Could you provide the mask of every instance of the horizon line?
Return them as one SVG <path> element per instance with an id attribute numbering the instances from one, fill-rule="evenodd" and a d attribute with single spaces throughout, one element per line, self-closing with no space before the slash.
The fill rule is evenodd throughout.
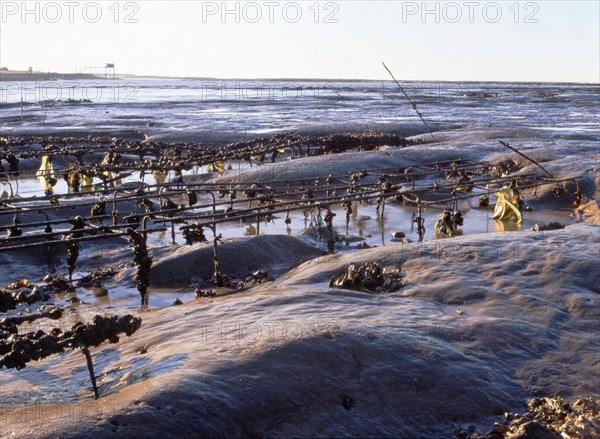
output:
<path id="1" fill-rule="evenodd" d="M 79 75 L 93 75 L 103 80 L 114 79 L 122 79 L 127 77 L 134 78 L 165 79 L 176 80 L 218 80 L 222 81 L 227 80 L 254 81 L 285 81 L 289 82 L 293 81 L 314 82 L 326 81 L 331 82 L 395 82 L 391 79 L 348 78 L 320 77 L 225 77 L 201 76 L 190 76 L 188 75 L 182 76 L 129 73 L 115 73 L 115 78 L 106 78 L 102 77 L 102 73 L 88 73 L 80 72 L 64 73 L 53 71 L 46 71 L 38 70 L 31 73 L 38 74 Z M 503 83 L 546 84 L 557 84 L 600 85 L 600 77 L 598 82 L 579 81 L 533 80 L 504 80 L 482 79 L 470 79 L 466 80 L 462 79 L 455 80 L 443 79 L 399 79 L 400 82 L 427 82 L 450 83 Z M 18 73 L 29 74 L 24 70 L 8 70 L 6 71 L 0 71 L 0 77 L 5 73 Z"/>
<path id="2" fill-rule="evenodd" d="M 206 80 L 232 80 L 255 81 L 261 80 L 266 81 L 299 81 L 312 82 L 323 81 L 346 82 L 395 82 L 391 79 L 344 78 L 286 77 L 250 77 L 246 78 L 234 77 L 184 76 L 160 75 L 139 74 L 127 73 L 120 73 L 115 76 L 122 77 L 130 77 L 160 79 Z M 453 83 L 526 83 L 563 84 L 600 85 L 600 78 L 598 82 L 574 81 L 558 81 L 536 80 L 462 80 L 434 79 L 403 79 L 398 82 L 430 82 Z"/>

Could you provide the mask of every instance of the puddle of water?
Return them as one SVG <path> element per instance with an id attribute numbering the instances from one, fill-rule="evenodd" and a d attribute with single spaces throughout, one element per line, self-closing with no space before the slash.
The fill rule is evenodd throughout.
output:
<path id="1" fill-rule="evenodd" d="M 11 185 L 15 195 L 24 198 L 36 196 L 44 196 L 40 180 L 30 177 L 20 177 L 17 179 L 11 180 L 10 185 L 4 182 L 0 182 L 0 192 L 5 191 L 10 194 Z M 57 182 L 53 188 L 54 194 L 64 194 L 68 193 L 68 188 L 66 182 L 62 177 L 62 171 L 55 170 Z M 207 165 L 201 167 L 197 167 L 191 170 L 182 172 L 184 176 L 208 174 L 212 175 Z M 122 184 L 131 183 L 137 183 L 141 182 L 140 172 L 134 171 L 128 176 L 122 179 Z M 144 177 L 144 184 L 153 185 L 157 183 L 156 179 L 150 174 L 146 173 Z M 249 165 L 245 162 L 230 164 L 235 169 L 242 169 Z M 174 172 L 170 170 L 165 177 L 165 181 L 171 181 L 175 176 Z M 94 178 L 94 184 L 100 186 L 102 182 L 99 178 Z M 124 173 L 129 175 L 129 172 Z"/>
<path id="2" fill-rule="evenodd" d="M 361 205 L 353 207 L 354 211 L 349 223 L 348 234 L 364 239 L 370 245 L 398 245 L 391 238 L 394 232 L 404 232 L 408 238 L 414 242 L 418 241 L 419 237 L 413 220 L 417 212 L 416 208 L 391 204 L 386 204 L 384 221 L 377 220 L 376 205 Z M 492 210 L 476 208 L 463 211 L 464 224 L 461 228 L 464 234 L 503 232 L 529 230 L 534 224 L 539 222 L 556 221 L 568 224 L 573 222 L 568 213 L 548 209 L 538 210 L 523 213 L 523 220 L 521 224 L 492 220 Z M 283 215 L 275 216 L 271 222 L 260 221 L 260 234 L 285 234 L 292 235 L 305 231 L 306 227 L 310 227 L 310 218 L 306 223 L 302 211 L 292 211 L 289 216 L 292 221 L 290 225 L 285 224 Z M 247 231 L 249 227 L 255 230 L 257 227 L 256 222 L 232 223 L 218 224 L 217 234 L 222 233 L 225 238 L 238 238 L 252 235 Z M 426 229 L 424 239 L 428 241 L 435 239 L 434 226 L 444 208 L 439 207 L 430 208 L 423 211 Z M 336 214 L 334 221 L 334 228 L 338 234 L 345 235 L 345 211 L 338 206 L 331 209 Z M 165 245 L 171 242 L 171 232 L 165 232 L 149 237 L 149 243 Z M 186 242 L 176 228 L 176 242 L 180 244 Z M 212 239 L 211 232 L 207 229 L 205 233 L 208 239 Z M 324 250 L 327 244 L 321 242 Z"/>
<path id="3" fill-rule="evenodd" d="M 140 296 L 136 287 L 130 287 L 118 286 L 113 288 L 108 288 L 108 294 L 101 296 L 96 296 L 92 289 L 84 288 L 77 289 L 79 299 L 80 298 L 84 303 L 79 306 L 91 305 L 94 308 L 133 308 L 142 311 L 169 306 L 178 298 L 185 303 L 196 299 L 192 289 L 185 290 L 160 288 L 149 288 L 149 304 L 146 306 L 140 306 Z"/>

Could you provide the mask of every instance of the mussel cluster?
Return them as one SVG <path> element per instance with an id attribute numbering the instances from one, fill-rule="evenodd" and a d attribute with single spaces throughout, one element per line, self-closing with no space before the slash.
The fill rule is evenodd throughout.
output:
<path id="1" fill-rule="evenodd" d="M 202 243 L 208 241 L 204 233 L 204 230 L 202 226 L 196 224 L 192 224 L 188 227 L 184 227 L 182 231 L 183 236 L 187 245 L 192 245 L 196 243 Z"/>
<path id="2" fill-rule="evenodd" d="M 51 296 L 51 292 L 45 289 L 33 286 L 28 283 L 14 287 L 9 286 L 0 290 L 0 312 L 6 312 L 15 308 L 20 304 L 32 304 L 36 302 L 48 300 Z"/>
<path id="3" fill-rule="evenodd" d="M 469 430 L 460 429 L 454 433 L 456 438 L 467 439 L 539 438 L 552 439 L 572 438 L 577 439 L 591 439 L 600 437 L 600 400 L 589 397 L 581 398 L 570 404 L 559 397 L 547 397 L 545 398 L 535 398 L 527 402 L 528 412 L 521 414 L 508 412 L 504 414 L 506 421 L 494 425 L 491 432 L 485 434 L 477 433 L 473 427 Z"/>
<path id="4" fill-rule="evenodd" d="M 217 146 L 207 147 L 191 142 L 164 143 L 156 141 L 148 141 L 91 136 L 81 138 L 71 137 L 35 136 L 2 138 L 2 144 L 6 149 L 0 160 L 7 160 L 9 170 L 14 173 L 18 170 L 19 158 L 38 158 L 44 156 L 49 163 L 57 156 L 76 158 L 76 163 L 69 166 L 63 176 L 72 192 L 79 192 L 82 181 L 95 177 L 110 181 L 119 170 L 137 169 L 143 172 L 147 170 L 158 172 L 173 171 L 181 175 L 182 170 L 189 170 L 196 166 L 211 166 L 216 171 L 224 170 L 223 163 L 227 161 L 241 160 L 263 164 L 268 154 L 272 163 L 287 151 L 297 156 L 330 154 L 344 152 L 350 149 L 371 150 L 384 145 L 399 146 L 407 146 L 407 141 L 399 135 L 368 130 L 363 133 L 355 134 L 339 134 L 320 136 L 304 136 L 293 133 L 282 133 L 267 137 L 253 139 Z M 83 164 L 83 154 L 96 154 L 106 152 L 100 164 Z M 47 191 L 50 195 L 56 180 L 52 175 L 52 181 L 48 183 Z M 127 160 L 122 160 L 122 153 L 129 156 Z M 5 169 L 0 164 L 0 173 Z"/>
<path id="5" fill-rule="evenodd" d="M 206 289 L 196 288 L 194 292 L 195 292 L 195 296 L 196 298 L 209 297 L 215 297 L 216 295 L 216 290 L 212 290 Z"/>
<path id="6" fill-rule="evenodd" d="M 366 130 L 365 132 L 356 134 L 333 134 L 318 137 L 315 142 L 322 154 L 329 154 L 345 152 L 350 149 L 357 149 L 360 151 L 370 151 L 382 146 L 405 146 L 409 143 L 404 138 L 396 134 L 379 132 L 374 130 Z"/>
<path id="7" fill-rule="evenodd" d="M 54 328 L 48 333 L 42 330 L 27 333 L 22 335 L 18 334 L 12 334 L 6 338 L 0 340 L 0 368 L 4 367 L 20 369 L 24 368 L 29 361 L 36 361 L 51 355 L 62 352 L 68 348 L 97 346 L 106 341 L 116 343 L 119 339 L 118 334 L 125 333 L 128 337 L 138 330 L 141 325 L 141 318 L 130 315 L 107 317 L 96 315 L 91 323 L 78 323 L 65 332 L 58 328 Z"/>
<path id="8" fill-rule="evenodd" d="M 251 276 L 247 277 L 244 281 L 244 286 L 252 286 L 261 284 L 267 282 L 273 281 L 275 278 L 268 273 L 264 270 L 256 270 Z"/>
<path id="9" fill-rule="evenodd" d="M 153 262 L 149 255 L 145 239 L 141 233 L 131 228 L 126 230 L 129 238 L 133 245 L 134 262 L 138 268 L 135 278 L 136 286 L 140 294 L 142 304 L 148 304 L 148 297 L 147 290 L 150 283 L 149 276 L 151 267 Z"/>
<path id="10" fill-rule="evenodd" d="M 8 285 L 0 289 L 0 312 L 6 312 L 15 308 L 20 304 L 25 304 L 30 305 L 37 302 L 48 301 L 54 293 L 64 292 L 68 291 L 71 287 L 61 272 L 55 276 L 46 276 L 43 281 L 48 285 L 37 285 L 30 283 L 27 279 L 23 279 Z"/>
<path id="11" fill-rule="evenodd" d="M 0 339 L 6 339 L 12 334 L 18 334 L 18 325 L 24 322 L 32 322 L 39 319 L 48 318 L 55 320 L 60 319 L 63 314 L 63 310 L 55 306 L 43 305 L 39 308 L 37 313 L 22 315 L 5 317 L 0 320 Z"/>
<path id="12" fill-rule="evenodd" d="M 367 262 L 358 266 L 354 263 L 349 264 L 345 270 L 340 274 L 331 278 L 329 284 L 329 288 L 341 288 L 350 289 L 374 293 L 392 292 L 400 290 L 404 287 L 403 277 L 399 270 L 389 272 L 376 262 Z"/>
<path id="13" fill-rule="evenodd" d="M 118 273 L 118 271 L 116 268 L 106 267 L 101 267 L 94 269 L 87 275 L 79 279 L 79 285 L 85 287 L 90 286 L 97 285 L 104 279 L 112 277 Z"/>
<path id="14" fill-rule="evenodd" d="M 547 222 L 543 223 L 537 223 L 530 229 L 533 231 L 544 231 L 555 230 L 564 229 L 565 225 L 561 223 L 557 222 Z"/>
<path id="15" fill-rule="evenodd" d="M 436 237 L 452 237 L 457 235 L 461 233 L 459 227 L 464 224 L 464 220 L 462 214 L 459 210 L 454 211 L 448 208 L 445 208 L 435 225 Z"/>
<path id="16" fill-rule="evenodd" d="M 11 173 L 13 177 L 17 177 L 19 169 L 19 160 L 12 152 L 4 153 L 0 153 L 0 178 L 3 178 L 5 176 L 4 173 L 6 170 Z M 5 160 L 7 163 L 7 169 L 4 166 L 2 163 Z"/>

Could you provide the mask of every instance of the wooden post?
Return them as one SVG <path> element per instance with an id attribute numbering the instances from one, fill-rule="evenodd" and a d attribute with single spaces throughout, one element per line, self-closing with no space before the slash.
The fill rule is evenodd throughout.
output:
<path id="1" fill-rule="evenodd" d="M 93 388 L 95 399 L 99 399 L 99 392 L 97 386 L 95 374 L 94 372 L 92 359 L 88 347 L 83 345 L 80 345 L 83 354 L 85 355 L 88 369 Z"/>

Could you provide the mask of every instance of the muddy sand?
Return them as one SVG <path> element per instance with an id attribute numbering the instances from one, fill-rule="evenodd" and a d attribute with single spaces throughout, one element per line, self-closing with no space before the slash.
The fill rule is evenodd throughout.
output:
<path id="1" fill-rule="evenodd" d="M 405 243 L 389 241 L 391 231 L 404 231 L 411 238 L 410 215 L 400 206 L 386 206 L 386 227 L 380 239 L 376 220 L 353 221 L 347 242 L 339 242 L 333 255 L 324 254 L 325 245 L 295 217 L 288 232 L 280 217 L 257 236 L 243 236 L 246 225 L 234 224 L 224 228 L 220 254 L 221 269 L 228 275 L 246 276 L 262 268 L 276 279 L 243 291 L 196 299 L 193 292 L 212 271 L 212 245 L 170 245 L 168 234 L 153 241 L 150 307 L 140 307 L 133 281 L 134 269 L 126 265 L 132 256 L 126 239 L 85 245 L 77 271 L 83 275 L 99 265 L 120 267 L 118 275 L 107 282 L 108 297 L 98 297 L 83 287 L 76 291 L 83 302 L 69 304 L 64 297 L 56 300 L 66 308 L 63 325 L 90 319 L 95 313 L 140 315 L 143 326 L 130 337 L 91 349 L 101 398 L 94 401 L 84 357 L 78 352 L 65 352 L 28 364 L 24 370 L 3 370 L 0 374 L 1 436 L 6 437 L 149 437 L 268 436 L 451 437 L 463 428 L 489 433 L 494 422 L 502 422 L 507 411 L 523 413 L 532 397 L 561 397 L 571 402 L 584 397 L 597 398 L 600 390 L 600 285 L 598 280 L 600 234 L 598 154 L 591 141 L 572 154 L 577 139 L 564 139 L 548 149 L 544 143 L 532 141 L 525 151 L 558 178 L 577 178 L 586 203 L 575 213 L 570 200 L 553 197 L 550 186 L 524 193 L 532 212 L 525 212 L 523 227 L 490 226 L 489 214 L 463 202 L 466 234 L 454 238 Z M 305 158 L 226 172 L 212 180 L 258 182 L 343 174 L 353 170 L 412 165 L 429 161 L 461 159 L 500 161 L 509 158 L 520 164 L 516 174 L 542 172 L 536 166 L 501 147 L 495 139 L 520 140 L 530 133 L 455 128 L 435 133 L 439 143 Z M 351 265 L 372 262 L 400 272 L 405 286 L 399 291 L 376 294 L 328 286 L 330 279 Z M 43 252 L 0 253 L 2 283 L 25 278 L 38 282 L 47 271 Z M 530 225 L 548 218 L 565 223 L 565 229 L 533 232 Z M 378 247 L 360 250 L 355 243 L 362 240 Z M 434 210 L 427 219 L 430 230 L 440 211 Z M 335 231 L 343 235 L 343 221 L 335 221 Z M 37 321 L 38 327 L 52 327 L 52 322 Z M 184 305 L 168 306 L 177 297 Z M 366 205 L 360 214 L 373 214 Z"/>

